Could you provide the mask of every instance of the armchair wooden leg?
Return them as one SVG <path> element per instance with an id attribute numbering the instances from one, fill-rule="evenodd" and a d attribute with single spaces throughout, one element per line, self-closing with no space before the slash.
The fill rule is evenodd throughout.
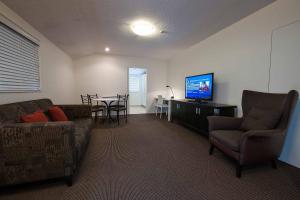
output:
<path id="1" fill-rule="evenodd" d="M 73 177 L 71 174 L 69 177 L 68 175 L 65 179 L 67 186 L 70 186 L 68 187 L 72 186 L 73 182 Z"/>
<path id="2" fill-rule="evenodd" d="M 236 176 L 237 178 L 241 178 L 242 171 L 242 167 L 238 162 L 236 165 Z"/>
<path id="3" fill-rule="evenodd" d="M 277 164 L 275 159 L 271 161 L 272 167 L 273 169 L 277 169 Z"/>
<path id="4" fill-rule="evenodd" d="M 209 151 L 209 155 L 212 155 L 213 154 L 214 146 L 211 144 Z"/>

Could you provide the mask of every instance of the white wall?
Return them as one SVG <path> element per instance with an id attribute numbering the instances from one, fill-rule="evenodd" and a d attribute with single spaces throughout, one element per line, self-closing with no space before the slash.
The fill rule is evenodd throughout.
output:
<path id="1" fill-rule="evenodd" d="M 76 85 L 76 94 L 78 102 L 80 101 L 80 94 L 97 93 L 103 96 L 108 96 L 128 93 L 128 68 L 132 67 L 141 66 L 147 69 L 148 84 L 147 87 L 147 112 L 153 112 L 153 101 L 156 96 L 160 94 L 164 95 L 166 94 L 167 70 L 166 62 L 158 60 L 123 56 L 96 54 L 98 55 L 93 55 L 74 60 Z"/>
<path id="2" fill-rule="evenodd" d="M 41 92 L 35 93 L 0 93 L 0 104 L 13 102 L 18 101 L 28 100 L 40 98 L 50 98 L 56 103 L 72 103 L 74 99 L 74 87 L 73 64 L 72 59 L 66 54 L 58 48 L 51 42 L 29 24 L 7 7 L 0 1 L 0 13 L 9 19 L 29 33 L 40 40 L 40 60 L 41 82 L 42 89 Z"/>
<path id="3" fill-rule="evenodd" d="M 290 88 L 294 88 L 300 92 L 300 77 L 299 79 L 300 71 L 300 20 L 296 22 L 280 28 L 274 31 L 273 38 L 273 44 L 271 68 L 271 72 L 270 91 L 275 92 L 281 92 L 289 90 Z M 285 142 L 285 147 L 281 155 L 281 159 L 299 166 L 300 160 L 300 105 L 299 101 Z"/>
<path id="4" fill-rule="evenodd" d="M 168 67 L 168 83 L 173 86 L 176 98 L 184 98 L 184 76 L 211 72 L 215 72 L 216 85 L 215 96 L 215 101 L 218 102 L 237 105 L 241 105 L 241 97 L 243 89 L 248 89 L 262 91 L 267 91 L 268 85 L 268 76 L 270 60 L 271 32 L 276 28 L 294 21 L 300 19 L 300 0 L 279 0 L 249 16 L 216 34 L 173 57 L 170 61 Z M 290 155 L 280 158 L 283 160 L 300 167 L 300 162 L 291 162 L 291 160 L 299 160 L 300 153 L 295 151 L 289 151 Z M 298 129 L 293 131 L 289 131 L 288 137 L 295 138 L 300 130 Z M 284 74 L 282 79 L 289 79 L 292 74 Z M 294 148 L 286 144 L 283 150 Z M 300 141 L 295 145 L 300 147 Z M 291 84 L 288 89 L 293 89 Z M 239 115 L 241 115 L 241 109 L 239 109 Z M 286 65 L 281 67 L 290 67 Z"/>

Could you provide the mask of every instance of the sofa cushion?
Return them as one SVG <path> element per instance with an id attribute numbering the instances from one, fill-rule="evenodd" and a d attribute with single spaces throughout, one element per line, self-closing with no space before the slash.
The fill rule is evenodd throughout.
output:
<path id="1" fill-rule="evenodd" d="M 49 109 L 49 112 L 51 116 L 51 119 L 54 121 L 69 121 L 69 120 L 62 109 L 61 108 L 57 106 L 53 106 L 53 107 Z"/>
<path id="2" fill-rule="evenodd" d="M 28 114 L 21 116 L 21 122 L 27 123 L 38 122 L 48 122 L 48 119 L 46 115 L 41 111 L 38 111 L 31 114 Z"/>
<path id="3" fill-rule="evenodd" d="M 252 130 L 270 130 L 274 128 L 277 124 L 281 116 L 281 112 L 274 110 L 269 110 L 256 107 L 253 107 L 249 112 L 247 116 L 245 116 L 242 123 L 240 127 L 240 129 L 245 131 Z"/>
<path id="4" fill-rule="evenodd" d="M 213 131 L 210 133 L 210 137 L 212 140 L 216 140 L 221 143 L 228 147 L 234 151 L 239 151 L 240 149 L 240 141 L 242 136 L 244 132 L 243 131 L 235 130 L 215 130 L 217 131 Z"/>

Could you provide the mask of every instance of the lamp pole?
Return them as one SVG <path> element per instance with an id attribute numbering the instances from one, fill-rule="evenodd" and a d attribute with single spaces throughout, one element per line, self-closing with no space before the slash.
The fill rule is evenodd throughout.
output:
<path id="1" fill-rule="evenodd" d="M 174 99 L 174 93 L 171 86 L 167 85 L 166 87 L 170 89 L 172 93 L 173 96 L 171 96 L 171 99 Z"/>

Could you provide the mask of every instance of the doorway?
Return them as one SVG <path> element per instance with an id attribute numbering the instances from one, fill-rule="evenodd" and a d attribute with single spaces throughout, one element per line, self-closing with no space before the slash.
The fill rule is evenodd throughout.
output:
<path id="1" fill-rule="evenodd" d="M 129 68 L 128 73 L 128 80 L 129 100 L 129 114 L 142 114 L 147 113 L 147 69 L 143 68 Z"/>

